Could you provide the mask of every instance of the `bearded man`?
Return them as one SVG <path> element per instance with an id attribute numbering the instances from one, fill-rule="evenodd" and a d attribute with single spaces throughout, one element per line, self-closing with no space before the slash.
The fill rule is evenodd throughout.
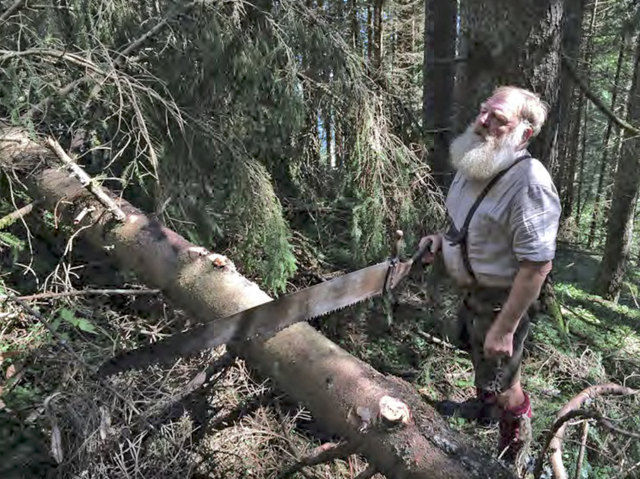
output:
<path id="1" fill-rule="evenodd" d="M 448 193 L 446 204 L 449 217 L 449 231 L 424 237 L 420 242 L 433 241 L 429 252 L 422 259 L 428 264 L 441 251 L 447 271 L 463 292 L 463 302 L 458 314 L 458 327 L 454 339 L 470 352 L 474 369 L 477 397 L 464 403 L 440 402 L 437 408 L 444 414 L 456 414 L 471 419 L 486 420 L 499 417 L 500 430 L 499 453 L 509 461 L 516 460 L 529 432 L 532 413 L 530 398 L 522 389 L 520 371 L 525 339 L 528 333 L 532 311 L 544 281 L 551 269 L 561 209 L 557 191 L 548 172 L 538 160 L 532 158 L 526 148 L 531 138 L 538 134 L 546 118 L 547 108 L 536 94 L 520 88 L 508 86 L 498 88 L 482 106 L 476 119 L 461 136 L 455 139 L 450 148 L 452 165 L 457 171 Z"/>

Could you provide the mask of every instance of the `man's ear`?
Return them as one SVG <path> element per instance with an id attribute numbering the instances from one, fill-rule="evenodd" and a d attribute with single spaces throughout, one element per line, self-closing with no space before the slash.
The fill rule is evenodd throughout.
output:
<path id="1" fill-rule="evenodd" d="M 529 125 L 522 135 L 522 142 L 520 142 L 521 147 L 524 147 L 529 141 L 533 135 L 533 129 Z"/>

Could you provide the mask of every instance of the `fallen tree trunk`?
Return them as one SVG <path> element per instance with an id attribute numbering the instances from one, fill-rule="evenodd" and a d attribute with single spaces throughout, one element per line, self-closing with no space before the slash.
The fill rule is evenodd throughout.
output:
<path id="1" fill-rule="evenodd" d="M 391 478 L 514 478 L 509 470 L 474 447 L 467 439 L 451 430 L 430 406 L 426 405 L 412 387 L 399 379 L 383 375 L 337 346 L 306 323 L 297 323 L 264 342 L 245 343 L 238 352 L 258 372 L 273 379 L 279 388 L 308 407 L 319 424 L 350 442 L 381 472 Z M 146 216 L 125 201 L 118 202 L 127 219 L 120 223 L 74 178 L 59 169 L 45 168 L 30 172 L 27 181 L 33 199 L 41 199 L 55 212 L 58 222 L 71 225 L 80 211 L 89 211 L 78 226 L 83 228 L 81 236 L 135 272 L 151 286 L 162 289 L 166 296 L 199 320 L 226 316 L 271 300 L 268 295 L 228 265 L 221 267 L 201 256 L 191 254 L 189 250 L 195 246 L 179 235 Z M 31 157 L 39 160 L 52 158 L 51 152 L 25 138 L 17 142 L 13 130 L 11 148 L 0 148 L 0 165 L 23 164 Z M 404 415 L 402 421 L 391 424 L 379 418 L 381 399 L 389 396 L 398 399 L 408 407 L 411 417 Z"/>

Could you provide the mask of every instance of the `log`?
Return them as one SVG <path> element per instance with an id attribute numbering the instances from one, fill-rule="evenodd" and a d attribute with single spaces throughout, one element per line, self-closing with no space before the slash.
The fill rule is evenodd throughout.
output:
<path id="1" fill-rule="evenodd" d="M 407 479 L 515 478 L 509 469 L 477 448 L 465 437 L 453 431 L 410 385 L 394 377 L 385 376 L 339 347 L 306 323 L 297 323 L 265 341 L 242 344 L 238 352 L 258 373 L 273 379 L 279 388 L 309 409 L 315 418 L 329 433 L 338 435 L 357 447 L 373 466 L 387 477 Z M 58 216 L 57 221 L 71 226 L 79 211 L 93 207 L 78 226 L 85 229 L 78 235 L 114 258 L 124 267 L 131 269 L 150 286 L 161 289 L 170 300 L 200 321 L 226 316 L 271 300 L 258 286 L 238 273 L 230 263 L 217 265 L 202 255 L 192 255 L 193 244 L 145 215 L 125 201 L 118 199 L 117 203 L 127 216 L 124 222 L 119 222 L 75 179 L 59 169 L 45 167 L 32 172 L 26 182 L 33 199 L 42 199 Z M 407 405 L 411 415 L 396 423 L 379 420 L 380 401 L 385 395 Z M 42 159 L 51 162 L 51 154 L 46 155 L 40 145 L 22 143 L 22 161 L 31 148 Z M 12 162 L 0 153 L 0 165 Z"/>

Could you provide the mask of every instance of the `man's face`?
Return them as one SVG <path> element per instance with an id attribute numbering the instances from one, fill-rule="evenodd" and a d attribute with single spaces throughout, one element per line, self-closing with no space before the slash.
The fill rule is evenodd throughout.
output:
<path id="1" fill-rule="evenodd" d="M 517 152 L 524 148 L 532 132 L 531 128 L 528 123 L 521 120 L 518 110 L 518 99 L 504 95 L 495 95 L 482 104 L 480 112 L 475 121 L 469 125 L 468 129 L 454 140 L 450 147 L 451 162 L 454 168 L 466 177 L 475 180 L 484 180 L 492 177 L 514 161 Z"/>
<path id="2" fill-rule="evenodd" d="M 502 95 L 495 95 L 483 103 L 480 107 L 479 113 L 474 123 L 473 128 L 474 133 L 486 140 L 489 136 L 499 140 L 513 131 L 520 121 L 519 115 L 517 109 L 517 102 L 512 96 Z M 523 137 L 523 141 L 527 140 Z"/>

